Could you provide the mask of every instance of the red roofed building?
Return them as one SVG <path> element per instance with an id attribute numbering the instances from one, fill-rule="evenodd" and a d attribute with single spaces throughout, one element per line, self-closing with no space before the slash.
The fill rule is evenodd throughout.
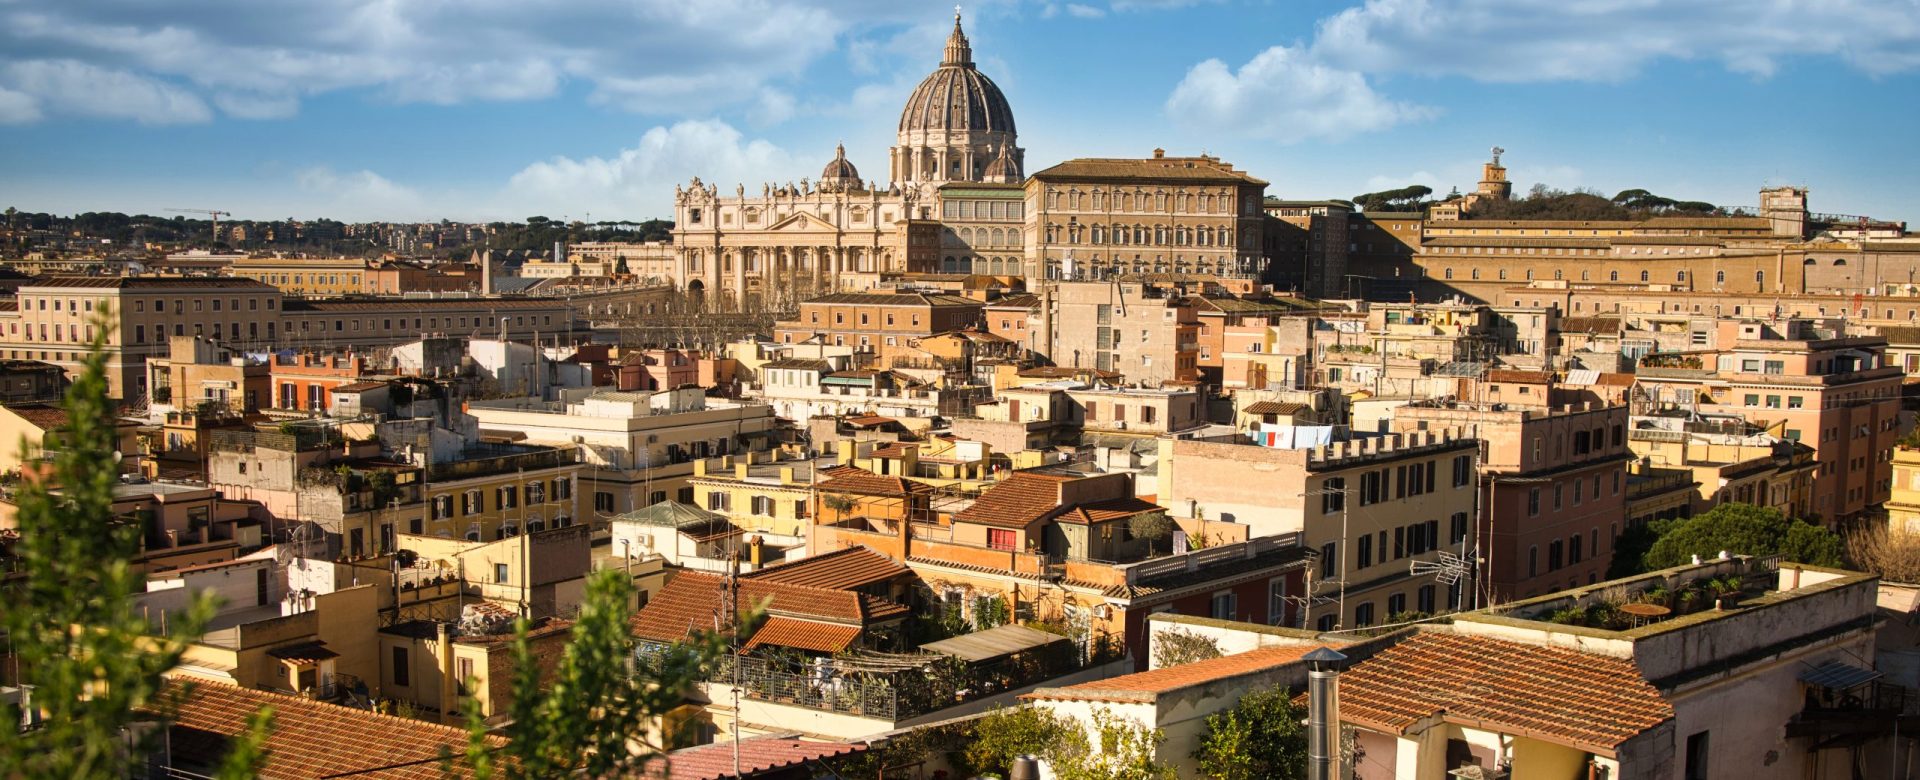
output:
<path id="1" fill-rule="evenodd" d="M 868 745 L 860 743 L 805 741 L 794 735 L 771 735 L 740 740 L 738 747 L 737 773 L 734 744 L 718 743 L 674 751 L 665 757 L 665 780 L 722 780 L 726 778 L 754 778 L 760 780 L 811 780 L 820 775 L 820 766 L 836 767 L 839 759 L 854 756 L 867 751 Z"/>

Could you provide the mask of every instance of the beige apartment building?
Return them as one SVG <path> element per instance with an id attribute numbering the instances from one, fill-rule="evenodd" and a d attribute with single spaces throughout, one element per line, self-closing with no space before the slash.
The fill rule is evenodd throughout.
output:
<path id="1" fill-rule="evenodd" d="M 1381 625 L 1397 614 L 1472 607 L 1470 582 L 1456 565 L 1453 576 L 1434 577 L 1445 554 L 1457 557 L 1469 550 L 1480 442 L 1451 429 L 1434 429 L 1336 442 L 1307 450 L 1262 447 L 1237 439 L 1160 439 L 1158 502 L 1176 516 L 1247 525 L 1250 538 L 1299 533 L 1303 545 L 1317 554 L 1300 598 L 1307 607 L 1304 625 L 1323 630 Z"/>
<path id="2" fill-rule="evenodd" d="M 233 262 L 230 272 L 235 277 L 251 279 L 271 285 L 290 295 L 323 297 L 366 294 L 370 286 L 370 261 L 359 258 L 302 258 L 250 257 Z"/>
<path id="3" fill-rule="evenodd" d="M 1262 206 L 1267 183 L 1211 156 L 1170 157 L 1157 148 L 1151 158 L 1086 158 L 1070 160 L 1033 174 L 1026 182 L 1028 278 L 1101 279 L 1125 273 L 1187 273 L 1222 277 L 1257 278 L 1265 271 L 1262 233 L 1266 219 Z"/>
<path id="4" fill-rule="evenodd" d="M 1130 275 L 1110 281 L 1068 281 L 1049 284 L 1041 319 L 1050 336 L 1041 351 L 1049 354 L 1056 365 L 1118 372 L 1132 382 L 1191 381 L 1198 380 L 1198 313 L 1186 295 L 1214 283 L 1207 277 L 1188 275 L 1167 279 Z"/>
<path id="5" fill-rule="evenodd" d="M 813 343 L 854 348 L 858 352 L 874 354 L 882 368 L 891 365 L 892 358 L 918 355 L 917 340 L 938 334 L 977 327 L 982 322 L 982 302 L 961 296 L 921 293 L 861 292 L 829 294 L 801 302 L 796 320 L 775 322 L 774 339 L 782 344 Z"/>
<path id="6" fill-rule="evenodd" d="M 284 335 L 280 324 L 282 293 L 272 286 L 250 279 L 207 277 L 52 277 L 32 280 L 20 286 L 9 306 L 0 307 L 0 353 L 9 359 L 31 359 L 52 363 L 71 373 L 77 371 L 102 317 L 107 317 L 106 362 L 111 397 L 129 399 L 146 396 L 146 358 L 167 356 L 172 336 L 197 336 L 221 339 L 234 348 L 267 348 Z"/>
<path id="7" fill-rule="evenodd" d="M 958 274 L 1019 275 L 1025 272 L 1026 242 L 1023 233 L 1026 201 L 1024 188 L 1017 181 L 1010 183 L 974 182 L 949 184 L 940 188 L 942 235 L 939 270 L 943 273 Z"/>
<path id="8" fill-rule="evenodd" d="M 1684 409 L 1706 416 L 1736 416 L 1776 436 L 1812 447 L 1818 465 L 1807 519 L 1834 522 L 1853 517 L 1887 501 L 1892 481 L 1893 446 L 1900 435 L 1900 368 L 1886 363 L 1884 337 L 1848 336 L 1814 321 L 1794 319 L 1776 321 L 1721 320 L 1717 349 L 1703 352 L 1653 355 L 1643 358 L 1637 374 L 1643 400 L 1640 414 Z"/>

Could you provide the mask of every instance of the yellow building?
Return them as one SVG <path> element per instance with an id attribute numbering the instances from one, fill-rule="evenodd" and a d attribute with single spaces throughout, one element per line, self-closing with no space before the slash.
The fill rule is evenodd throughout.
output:
<path id="1" fill-rule="evenodd" d="M 369 262 L 359 258 L 249 258 L 234 262 L 230 271 L 233 276 L 252 279 L 272 285 L 289 294 L 327 297 L 369 293 Z"/>
<path id="2" fill-rule="evenodd" d="M 474 541 L 493 541 L 520 533 L 572 525 L 579 516 L 574 486 L 581 467 L 573 450 L 538 447 L 495 445 L 471 450 L 452 461 L 433 464 L 427 468 L 426 487 L 430 508 L 425 535 Z"/>
<path id="3" fill-rule="evenodd" d="M 1890 529 L 1903 529 L 1909 533 L 1920 533 L 1920 447 L 1904 446 L 1893 449 L 1893 475 L 1891 497 L 1885 504 Z"/>

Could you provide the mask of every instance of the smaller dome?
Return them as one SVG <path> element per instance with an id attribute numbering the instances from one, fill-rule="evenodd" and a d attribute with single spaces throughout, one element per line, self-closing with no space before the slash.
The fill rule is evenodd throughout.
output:
<path id="1" fill-rule="evenodd" d="M 846 158 L 843 144 L 836 146 L 836 157 L 824 167 L 819 182 L 822 190 L 831 191 L 845 191 L 858 189 L 861 182 L 860 176 L 855 166 Z"/>
<path id="2" fill-rule="evenodd" d="M 1011 144 L 1002 144 L 998 153 L 985 169 L 983 175 L 983 180 L 992 183 L 1018 183 L 1023 180 L 1018 163 L 1011 156 Z"/>

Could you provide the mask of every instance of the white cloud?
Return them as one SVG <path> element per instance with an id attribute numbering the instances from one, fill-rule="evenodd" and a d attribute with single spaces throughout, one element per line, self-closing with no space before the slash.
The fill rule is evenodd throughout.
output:
<path id="1" fill-rule="evenodd" d="M 1105 16 L 1105 11 L 1097 7 L 1076 3 L 1069 3 L 1065 5 L 1066 12 L 1071 16 L 1078 18 L 1100 18 Z"/>
<path id="2" fill-rule="evenodd" d="M 1265 50 L 1236 71 L 1216 58 L 1194 65 L 1166 101 L 1166 110 L 1174 120 L 1191 126 L 1285 142 L 1316 138 L 1339 138 L 1433 117 L 1437 112 L 1431 108 L 1388 100 L 1375 92 L 1361 73 L 1327 67 L 1295 47 L 1276 46 Z"/>
<path id="3" fill-rule="evenodd" d="M 0 87 L 0 125 L 33 123 L 41 119 L 42 115 L 37 101 L 30 95 Z"/>
<path id="4" fill-rule="evenodd" d="M 568 82 L 583 82 L 599 104 L 650 114 L 703 114 L 738 104 L 766 113 L 765 88 L 798 81 L 807 68 L 851 34 L 874 27 L 926 21 L 925 9 L 881 0 L 472 0 L 420 4 L 387 0 L 309 0 L 299 3 L 222 3 L 207 7 L 151 7 L 108 0 L 0 0 L 0 70 L 35 61 L 70 62 L 148 82 L 147 93 L 168 95 L 174 116 L 209 116 L 208 99 L 236 118 L 277 118 L 292 115 L 303 97 L 345 89 L 362 89 L 395 102 L 444 104 L 537 99 L 556 95 Z M 66 113 L 87 96 L 56 104 L 40 98 L 41 114 Z M 166 114 L 150 105 L 137 111 L 146 118 Z M 37 115 L 15 107 L 14 121 Z"/>
<path id="5" fill-rule="evenodd" d="M 503 197 L 519 203 L 539 203 L 550 212 L 578 215 L 591 211 L 606 214 L 632 213 L 669 214 L 671 191 L 695 176 L 718 186 L 722 194 L 731 196 L 740 184 L 752 187 L 752 194 L 759 195 L 759 182 L 817 175 L 778 146 L 761 139 L 745 140 L 739 130 L 719 120 L 687 120 L 665 127 L 654 127 L 642 136 L 637 145 L 610 157 L 555 158 L 529 165 L 512 177 Z"/>
<path id="6" fill-rule="evenodd" d="M 197 95 L 170 84 L 123 70 L 110 69 L 72 60 L 28 60 L 10 63 L 0 70 L 0 87 L 16 94 L 31 96 L 42 110 L 86 117 L 133 120 L 144 124 L 157 125 L 204 122 L 211 119 L 212 111 Z"/>
<path id="7" fill-rule="evenodd" d="M 1683 3 L 1637 0 L 1371 0 L 1321 21 L 1311 51 L 1316 58 L 1337 66 L 1372 73 L 1452 74 L 1492 82 L 1579 81 L 1621 81 L 1632 77 L 1658 59 L 1714 59 L 1730 70 L 1759 77 L 1771 76 L 1785 60 L 1797 57 L 1837 57 L 1865 73 L 1882 75 L 1920 68 L 1920 15 L 1913 0 L 1697 0 Z"/>
<path id="8" fill-rule="evenodd" d="M 420 220 L 437 218 L 428 207 L 428 199 L 412 188 L 398 184 L 374 172 L 365 170 L 341 173 L 323 166 L 300 170 L 295 177 L 297 187 L 310 196 L 308 200 L 318 213 L 333 215 L 341 219 Z"/>
<path id="9" fill-rule="evenodd" d="M 288 95 L 263 95 L 241 92 L 221 92 L 213 95 L 213 103 L 225 114 L 234 118 L 257 120 L 286 119 L 297 115 L 299 107 L 299 98 Z"/>

